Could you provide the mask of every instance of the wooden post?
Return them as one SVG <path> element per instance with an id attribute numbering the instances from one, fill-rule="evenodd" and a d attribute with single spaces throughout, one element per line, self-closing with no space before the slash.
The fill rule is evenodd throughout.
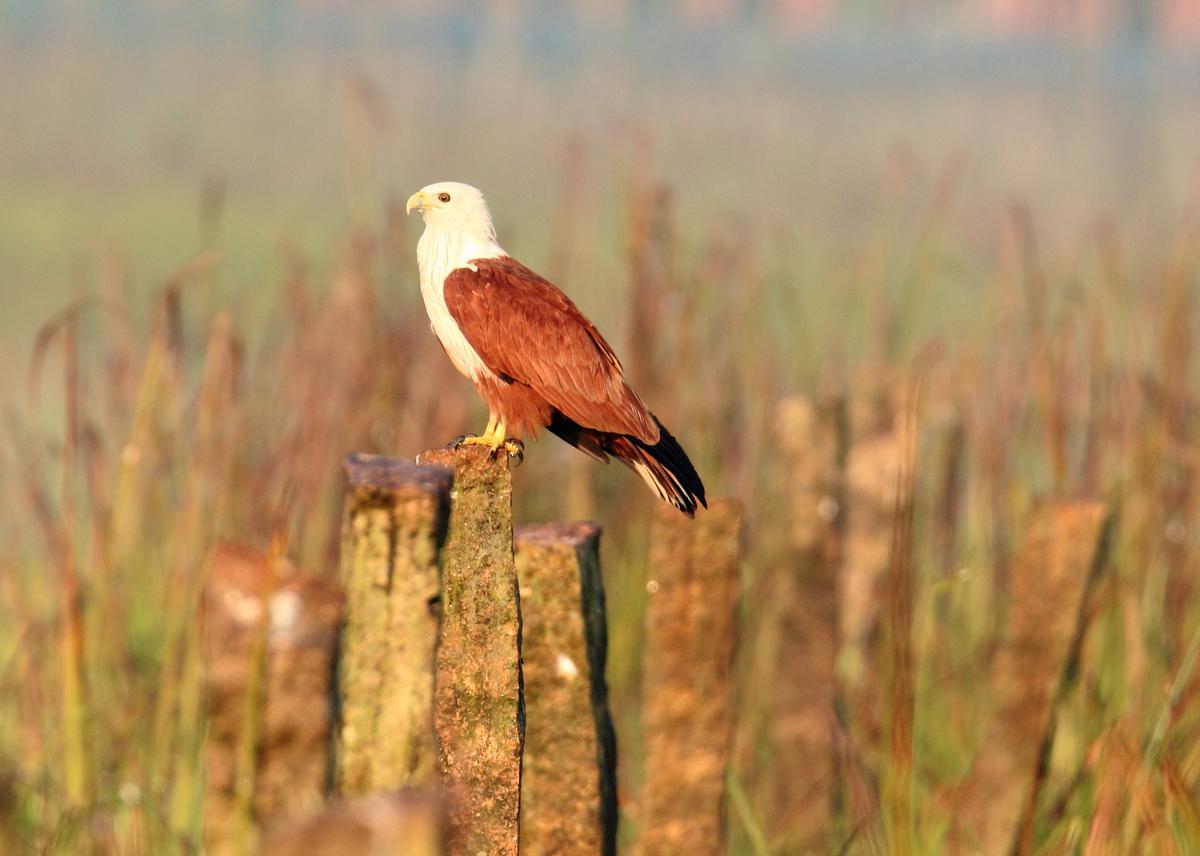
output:
<path id="1" fill-rule="evenodd" d="M 351 856 L 355 854 L 401 854 L 405 856 L 440 856 L 444 852 L 445 832 L 445 803 L 437 790 L 406 790 L 397 792 L 382 792 L 361 796 L 330 805 L 323 811 L 302 820 L 275 825 L 265 833 L 262 856 Z"/>
<path id="2" fill-rule="evenodd" d="M 657 508 L 651 532 L 646 644 L 644 729 L 646 778 L 642 789 L 638 851 L 642 854 L 716 854 L 724 851 L 723 795 L 732 731 L 732 666 L 735 638 L 735 615 L 738 584 L 741 504 L 735 500 L 717 499 L 693 521 L 664 506 Z"/>
<path id="3" fill-rule="evenodd" d="M 208 731 L 205 752 L 207 790 L 205 802 L 206 851 L 215 854 L 253 852 L 257 824 L 266 818 L 305 815 L 323 802 L 329 777 L 333 662 L 343 599 L 338 589 L 298 573 L 287 561 L 242 548 L 223 545 L 214 556 L 205 587 L 205 669 L 208 711 Z"/>
<path id="4" fill-rule="evenodd" d="M 827 396 L 818 403 L 798 396 L 781 402 L 776 415 L 776 436 L 784 457 L 791 528 L 785 566 L 772 575 L 768 618 L 776 640 L 770 675 L 768 741 L 771 751 L 765 774 L 765 816 L 768 835 L 787 835 L 800 851 L 829 851 L 833 801 L 837 789 L 835 755 L 837 677 L 838 593 L 845 502 L 844 485 L 847 440 L 845 402 L 842 396 Z"/>
<path id="5" fill-rule="evenodd" d="M 340 571 L 348 600 L 339 671 L 341 707 L 337 779 L 339 791 L 349 794 L 433 782 L 437 777 L 438 759 L 433 727 L 434 658 L 437 646 L 439 581 L 438 554 L 445 528 L 452 471 L 444 467 L 419 467 L 409 462 L 372 456 L 352 455 L 345 461 L 348 484 Z"/>
<path id="6" fill-rule="evenodd" d="M 523 624 L 522 647 L 527 723 L 522 792 L 520 843 L 522 853 L 532 856 L 575 853 L 616 854 L 616 737 L 609 711 L 605 675 L 607 636 L 604 594 L 599 563 L 599 527 L 590 523 L 561 523 L 522 526 L 515 535 L 517 572 L 520 581 Z"/>
<path id="7" fill-rule="evenodd" d="M 1052 731 L 1053 708 L 1066 671 L 1082 636 L 1086 588 L 1102 564 L 1109 511 L 1103 503 L 1087 501 L 1044 501 L 1036 506 L 1028 522 L 1023 542 L 1010 570 L 1010 599 L 1002 640 L 992 665 L 993 713 L 980 751 L 960 797 L 958 852 L 1005 855 L 1028 850 L 1041 763 Z"/>
<path id="8" fill-rule="evenodd" d="M 442 572 L 442 621 L 436 668 L 435 723 L 442 765 L 452 800 L 449 854 L 517 854 L 524 721 L 520 657 L 520 609 L 513 549 L 511 479 L 505 455 L 494 459 L 485 447 L 467 445 L 457 450 L 442 449 L 421 453 L 417 463 L 450 466 L 455 472 Z"/>
<path id="9" fill-rule="evenodd" d="M 880 717 L 876 685 L 871 679 L 869 664 L 874 660 L 870 642 L 880 625 L 882 595 L 892 553 L 892 540 L 897 501 L 897 489 L 909 443 L 905 421 L 907 412 L 905 383 L 880 367 L 872 375 L 864 375 L 847 404 L 849 444 L 845 451 L 841 566 L 838 578 L 841 589 L 839 675 L 858 726 L 874 740 Z"/>

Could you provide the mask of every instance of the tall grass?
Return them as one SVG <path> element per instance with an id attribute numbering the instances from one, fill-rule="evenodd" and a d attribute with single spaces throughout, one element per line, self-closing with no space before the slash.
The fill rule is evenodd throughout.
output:
<path id="1" fill-rule="evenodd" d="M 693 455 L 713 492 L 739 494 L 748 504 L 731 845 L 735 852 L 797 853 L 811 836 L 782 744 L 779 700 L 802 675 L 781 641 L 782 615 L 805 616 L 769 602 L 794 572 L 792 471 L 773 427 L 785 396 L 816 393 L 852 402 L 845 458 L 872 472 L 899 466 L 879 516 L 852 490 L 840 509 L 853 533 L 889 544 L 880 574 L 820 614 L 813 638 L 831 638 L 830 616 L 856 615 L 861 675 L 839 674 L 831 713 L 829 811 L 818 839 L 839 852 L 943 853 L 955 820 L 956 793 L 978 752 L 991 702 L 987 680 L 1008 603 L 1008 569 L 1035 495 L 1092 495 L 1116 508 L 1109 574 L 1087 601 L 1078 658 L 1054 711 L 1057 725 L 1033 807 L 1033 852 L 1190 852 L 1200 831 L 1200 707 L 1196 707 L 1200 617 L 1194 602 L 1197 542 L 1196 201 L 1185 210 L 1172 254 L 1133 244 L 1109 221 L 1084 235 L 1074 260 L 1038 250 L 1038 199 L 1014 207 L 1001 233 L 985 238 L 992 251 L 971 256 L 955 194 L 955 163 L 927 182 L 900 167 L 872 204 L 877 226 L 812 267 L 802 248 L 781 255 L 768 239 L 734 232 L 706 238 L 672 206 L 671 190 L 643 160 L 610 176 L 578 146 L 566 153 L 549 264 L 586 311 L 617 321 L 633 381 Z M 408 455 L 482 425 L 480 406 L 437 349 L 415 296 L 413 234 L 393 204 L 375 223 L 345 235 L 329 273 L 315 273 L 304 248 L 289 249 L 258 285 L 271 309 L 261 318 L 219 297 L 220 243 L 187 260 L 143 302 L 116 258 L 98 262 L 103 285 L 41 326 L 33 356 L 32 394 L 9 391 L 1 434 L 0 593 L 0 835 L 18 851 L 147 853 L 193 850 L 204 838 L 199 599 L 207 562 L 220 543 L 243 542 L 285 555 L 305 573 L 328 581 L 335 574 L 343 452 L 356 450 Z M 609 670 L 622 753 L 622 812 L 637 820 L 639 694 L 648 495 L 625 471 L 583 469 L 550 441 L 532 447 L 515 480 L 518 518 L 552 519 L 566 500 L 603 521 L 612 646 Z M 617 289 L 581 261 L 577 213 L 603 188 L 624 200 L 613 246 L 633 287 Z M 969 288 L 970 311 L 946 308 Z M 204 234 L 221 234 L 210 204 Z M 969 264 L 970 276 L 947 276 L 952 265 Z"/>

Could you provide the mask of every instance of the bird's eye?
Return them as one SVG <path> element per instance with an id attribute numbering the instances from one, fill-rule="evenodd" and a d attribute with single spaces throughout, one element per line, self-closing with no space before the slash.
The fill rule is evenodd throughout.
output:
<path id="1" fill-rule="evenodd" d="M 445 192 L 443 192 L 438 195 L 439 202 L 446 203 L 450 202 L 451 198 L 450 194 Z"/>

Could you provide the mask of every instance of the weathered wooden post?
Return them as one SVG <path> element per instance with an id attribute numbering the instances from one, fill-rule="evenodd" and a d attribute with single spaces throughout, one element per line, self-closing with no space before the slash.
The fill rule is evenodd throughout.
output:
<path id="1" fill-rule="evenodd" d="M 666 507 L 657 508 L 651 534 L 646 643 L 644 728 L 646 776 L 641 795 L 641 827 L 637 850 L 642 854 L 714 854 L 724 851 L 723 795 L 732 731 L 732 676 L 742 508 L 737 500 L 717 499 L 693 521 Z"/>
<path id="2" fill-rule="evenodd" d="M 791 526 L 786 565 L 772 574 L 768 615 L 777 640 L 772 664 L 767 735 L 773 754 L 766 771 L 765 812 L 769 835 L 787 830 L 799 848 L 816 852 L 828 850 L 835 781 L 835 755 L 839 587 L 845 499 L 844 493 L 847 438 L 845 398 L 840 395 L 826 395 L 817 402 L 799 396 L 781 401 L 776 414 L 776 437 L 784 457 Z"/>
<path id="3" fill-rule="evenodd" d="M 337 781 L 339 791 L 348 794 L 433 782 L 438 776 L 438 755 L 433 726 L 434 661 L 438 638 L 439 552 L 445 531 L 452 471 L 445 467 L 421 467 L 409 462 L 375 456 L 351 455 L 345 463 L 348 484 L 341 561 L 347 605 L 339 668 L 340 710 Z"/>
<path id="4" fill-rule="evenodd" d="M 991 677 L 993 711 L 981 749 L 960 796 L 959 833 L 954 852 L 992 854 L 1027 852 L 1031 843 L 1033 815 L 1040 765 L 1052 730 L 1053 709 L 1063 677 L 1083 632 L 1086 591 L 1104 561 L 1104 545 L 1110 512 L 1100 501 L 1062 501 L 1039 502 L 1030 516 L 1019 552 L 1011 566 L 1010 601 L 1000 646 L 993 661 Z"/>
<path id="5" fill-rule="evenodd" d="M 522 791 L 520 843 L 522 852 L 528 856 L 577 853 L 616 854 L 616 736 L 609 713 L 605 675 L 607 636 L 604 595 L 599 562 L 599 527 L 589 523 L 554 523 L 523 526 L 515 534 L 517 574 L 520 581 L 523 624 L 522 649 L 527 720 Z"/>
<path id="6" fill-rule="evenodd" d="M 227 545 L 218 549 L 211 564 L 204 595 L 205 639 L 204 651 L 208 725 L 205 753 L 206 776 L 205 819 L 207 853 L 252 853 L 259 823 L 266 819 L 301 816 L 322 804 L 329 776 L 333 662 L 342 606 L 341 592 L 297 571 L 285 559 Z"/>
<path id="7" fill-rule="evenodd" d="M 872 656 L 870 641 L 880 622 L 884 581 L 890 565 L 894 519 L 897 505 L 897 488 L 910 443 L 906 423 L 906 385 L 881 369 L 863 378 L 846 403 L 849 442 L 844 454 L 844 476 L 841 568 L 837 578 L 841 589 L 839 623 L 840 629 L 839 676 L 849 703 L 866 731 L 877 729 L 880 715 L 868 669 Z"/>
<path id="8" fill-rule="evenodd" d="M 505 455 L 494 459 L 485 447 L 465 446 L 457 450 L 434 450 L 418 455 L 418 463 L 453 467 L 454 479 L 447 535 L 442 554 L 442 624 L 436 664 L 434 719 L 442 767 L 451 798 L 450 854 L 517 854 L 524 720 L 520 657 L 521 618 L 514 556 L 511 505 L 511 477 Z"/>
<path id="9" fill-rule="evenodd" d="M 371 854 L 403 854 L 407 856 L 442 856 L 445 842 L 445 802 L 438 790 L 408 789 L 403 791 L 373 793 L 331 804 L 326 809 L 303 820 L 275 825 L 266 831 L 261 852 L 264 856 L 367 856 Z"/>

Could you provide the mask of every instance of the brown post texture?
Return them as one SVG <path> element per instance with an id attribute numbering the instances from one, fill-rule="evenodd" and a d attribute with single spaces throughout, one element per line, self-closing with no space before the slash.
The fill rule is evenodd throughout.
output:
<path id="1" fill-rule="evenodd" d="M 484 446 L 465 446 L 457 450 L 443 449 L 421 453 L 417 462 L 453 467 L 454 477 L 448 531 L 443 551 L 442 580 L 442 621 L 435 680 L 435 723 L 443 769 L 452 800 L 449 854 L 517 854 L 524 720 L 520 657 L 521 621 L 513 545 L 510 472 L 505 454 L 494 458 Z"/>
<path id="2" fill-rule="evenodd" d="M 261 852 L 265 856 L 369 856 L 373 854 L 402 854 L 406 856 L 440 856 L 444 851 L 445 829 L 445 807 L 443 798 L 435 791 L 405 791 L 365 795 L 333 804 L 321 812 L 305 819 L 276 825 L 267 830 Z"/>
<path id="3" fill-rule="evenodd" d="M 340 573 L 348 599 L 339 666 L 340 710 L 337 782 L 340 793 L 351 794 L 434 782 L 438 774 L 438 758 L 433 726 L 434 666 L 438 635 L 439 549 L 444 533 L 452 472 L 446 467 L 419 467 L 409 461 L 354 454 L 346 459 L 347 488 Z"/>
<path id="4" fill-rule="evenodd" d="M 847 442 L 845 399 L 831 395 L 816 403 L 800 396 L 782 401 L 776 413 L 776 432 L 785 463 L 792 529 L 786 566 L 772 576 L 769 614 L 777 639 L 770 687 L 768 737 L 771 760 L 766 769 L 765 808 L 768 834 L 789 833 L 800 851 L 824 852 L 829 849 L 831 811 L 836 790 L 835 761 L 839 579 L 844 513 L 844 472 Z"/>
<path id="5" fill-rule="evenodd" d="M 343 599 L 339 590 L 298 572 L 289 562 L 246 548 L 226 545 L 218 548 L 211 565 L 204 594 L 205 640 L 204 652 L 208 724 L 205 757 L 207 787 L 205 802 L 206 852 L 216 853 L 250 852 L 258 823 L 269 818 L 302 816 L 320 806 L 325 798 L 330 769 L 333 664 Z"/>
<path id="6" fill-rule="evenodd" d="M 880 625 L 884 582 L 890 565 L 898 486 L 909 442 L 906 424 L 905 384 L 882 371 L 864 378 L 847 403 L 849 443 L 845 453 L 841 567 L 838 577 L 841 590 L 839 623 L 841 642 L 839 673 L 854 714 L 869 733 L 877 728 L 881 713 L 869 665 L 875 660 L 870 644 Z"/>
<path id="7" fill-rule="evenodd" d="M 662 854 L 715 854 L 724 852 L 723 794 L 732 733 L 732 681 L 742 508 L 737 500 L 716 499 L 692 521 L 667 506 L 657 508 L 651 529 L 643 724 L 646 774 L 641 797 L 638 852 L 647 856 Z"/>
<path id="8" fill-rule="evenodd" d="M 523 626 L 522 649 L 527 723 L 523 774 L 520 841 L 522 853 L 531 856 L 555 854 L 615 854 L 617 821 L 616 786 L 616 740 L 608 706 L 605 670 L 607 639 L 604 595 L 599 562 L 599 527 L 590 523 L 553 523 L 522 526 L 515 534 L 517 573 L 520 581 Z"/>
<path id="9" fill-rule="evenodd" d="M 1012 853 L 1030 826 L 1041 761 L 1052 731 L 1053 707 L 1085 621 L 1085 596 L 1088 585 L 1103 563 L 1109 514 L 1105 504 L 1091 501 L 1042 501 L 1035 507 L 1026 526 L 1023 542 L 1010 570 L 1010 601 L 1001 643 L 994 660 L 991 677 L 993 711 L 980 752 L 961 795 L 963 808 L 959 813 L 958 852 L 1003 856 Z"/>

